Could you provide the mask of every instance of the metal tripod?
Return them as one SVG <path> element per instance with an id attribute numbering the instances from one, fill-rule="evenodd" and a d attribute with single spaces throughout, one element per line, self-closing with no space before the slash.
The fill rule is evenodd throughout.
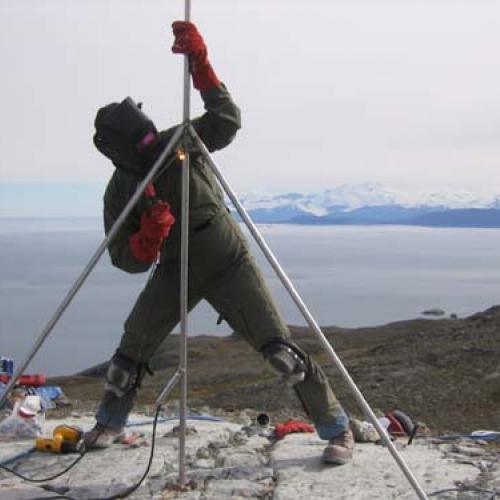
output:
<path id="1" fill-rule="evenodd" d="M 211 157 L 206 147 L 190 123 L 190 81 L 189 60 L 187 55 L 184 60 L 184 94 L 183 121 L 148 174 L 140 184 L 111 229 L 73 285 L 39 336 L 23 363 L 19 365 L 0 398 L 0 406 L 4 402 L 15 383 L 34 357 L 94 268 L 100 258 L 142 195 L 148 184 L 157 176 L 167 159 L 178 145 L 181 145 L 182 166 L 181 253 L 180 313 L 180 359 L 179 368 L 160 393 L 156 401 L 157 408 L 176 385 L 180 382 L 179 482 L 182 486 L 186 481 L 185 458 L 187 403 L 187 383 L 188 283 L 189 177 L 189 145 L 192 141 L 202 153 L 210 167 L 272 267 L 309 325 L 325 349 L 329 358 L 343 377 L 366 416 L 377 430 L 384 443 L 420 499 L 426 500 L 428 497 L 397 450 L 366 400 L 303 301 L 230 186 Z M 185 20 L 190 21 L 191 0 L 185 0 Z"/>

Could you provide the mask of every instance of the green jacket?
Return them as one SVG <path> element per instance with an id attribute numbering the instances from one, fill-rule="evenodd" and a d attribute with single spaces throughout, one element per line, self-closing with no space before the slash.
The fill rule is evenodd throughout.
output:
<path id="1" fill-rule="evenodd" d="M 223 148 L 231 142 L 241 125 L 240 112 L 224 85 L 222 84 L 201 93 L 206 111 L 203 115 L 192 120 L 193 126 L 207 147 L 212 152 Z M 206 161 L 199 151 L 193 148 L 190 152 L 190 230 L 194 231 L 227 210 L 222 191 Z M 172 163 L 168 168 L 154 183 L 157 195 L 161 199 L 169 203 L 176 221 L 162 249 L 161 260 L 179 258 L 180 249 L 181 207 L 181 162 L 173 153 L 165 162 Z M 130 273 L 146 272 L 152 264 L 139 261 L 131 254 L 128 241 L 130 236 L 140 229 L 140 218 L 145 207 L 144 200 L 138 203 L 107 248 L 113 265 Z M 116 169 L 107 186 L 104 197 L 104 227 L 107 234 L 136 189 L 139 183 L 138 179 L 124 170 Z M 162 143 L 167 144 L 178 126 L 160 132 Z"/>

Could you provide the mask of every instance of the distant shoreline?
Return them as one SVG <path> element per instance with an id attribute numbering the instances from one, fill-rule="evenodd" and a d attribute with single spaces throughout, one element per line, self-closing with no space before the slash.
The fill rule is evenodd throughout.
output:
<path id="1" fill-rule="evenodd" d="M 375 221 L 370 221 L 340 220 L 334 221 L 321 217 L 310 217 L 287 220 L 269 220 L 251 216 L 253 221 L 258 225 L 288 226 L 317 227 L 411 227 L 429 228 L 430 229 L 436 228 L 457 229 L 500 229 L 500 210 L 497 210 L 499 219 L 491 222 L 485 221 L 482 223 L 469 223 L 466 221 L 460 220 L 445 222 L 447 221 L 431 220 L 429 222 Z M 63 223 L 79 221 L 80 222 L 94 222 L 98 225 L 102 225 L 101 217 L 97 216 L 40 217 L 39 216 L 13 217 L 4 217 L 0 216 L 0 224 L 33 222 L 58 222 Z M 242 222 L 238 216 L 233 213 L 238 222 Z"/>
<path id="2" fill-rule="evenodd" d="M 429 207 L 409 208 L 398 206 L 369 206 L 351 210 L 340 209 L 321 216 L 305 213 L 288 216 L 279 211 L 271 209 L 260 209 L 250 210 L 249 214 L 256 223 L 271 223 L 324 226 L 384 226 L 391 225 L 415 227 L 444 228 L 500 228 L 500 209 L 482 208 L 454 209 L 433 209 Z"/>

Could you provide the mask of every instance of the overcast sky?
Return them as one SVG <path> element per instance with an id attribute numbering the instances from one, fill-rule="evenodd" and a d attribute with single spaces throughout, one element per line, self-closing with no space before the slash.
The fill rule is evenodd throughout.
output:
<path id="1" fill-rule="evenodd" d="M 443 185 L 454 189 L 484 191 L 500 185 L 500 66 L 497 58 L 500 51 L 500 2 L 477 0 L 347 0 L 192 0 L 192 16 L 206 40 L 214 68 L 242 109 L 243 127 L 234 143 L 215 157 L 236 191 L 310 191 L 350 182 L 379 182 L 407 189 L 437 189 Z M 98 107 L 129 95 L 141 101 L 160 129 L 179 122 L 182 110 L 182 58 L 171 54 L 171 21 L 183 17 L 184 2 L 177 0 L 0 0 L 1 107 L 0 138 L 0 215 L 10 215 L 25 188 L 24 209 L 51 192 L 54 208 L 72 214 L 71 203 L 78 204 L 77 213 L 100 211 L 100 196 L 113 169 L 92 145 L 93 118 Z M 193 93 L 193 114 L 202 110 L 200 98 Z"/>

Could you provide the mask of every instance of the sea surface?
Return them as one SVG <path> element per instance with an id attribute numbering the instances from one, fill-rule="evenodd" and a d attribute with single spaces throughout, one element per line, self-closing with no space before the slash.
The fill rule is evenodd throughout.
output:
<path id="1" fill-rule="evenodd" d="M 394 226 L 323 226 L 261 225 L 260 230 L 311 311 L 320 324 L 349 327 L 366 326 L 419 317 L 424 309 L 439 308 L 462 317 L 500 303 L 500 229 L 447 229 Z M 94 219 L 0 219 L 0 354 L 19 360 L 24 358 L 64 297 L 103 239 L 102 222 Z M 130 275 L 112 267 L 105 254 L 31 364 L 28 372 L 43 372 L 49 375 L 71 374 L 109 358 L 115 350 L 121 335 L 123 322 L 147 278 L 147 274 Z M 289 324 L 306 324 L 260 252 L 255 251 L 279 307 Z M 207 304 L 201 304 L 189 317 L 190 334 L 228 335 L 230 331 L 226 324 L 216 325 L 217 315 Z"/>

